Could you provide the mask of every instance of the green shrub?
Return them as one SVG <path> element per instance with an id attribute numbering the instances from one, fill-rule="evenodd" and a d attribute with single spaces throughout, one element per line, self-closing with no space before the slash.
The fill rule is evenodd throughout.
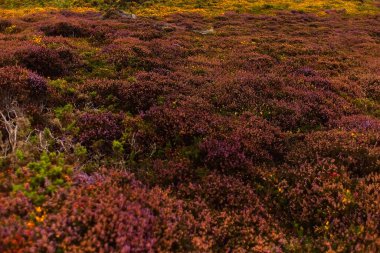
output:
<path id="1" fill-rule="evenodd" d="M 65 160 L 63 155 L 52 152 L 52 153 L 43 152 L 39 161 L 29 163 L 26 167 L 19 168 L 16 172 L 17 179 L 16 180 L 12 187 L 14 192 L 22 191 L 34 204 L 41 204 L 45 200 L 46 196 L 50 195 L 55 192 L 58 188 L 68 186 L 70 183 L 70 176 L 73 171 L 72 167 L 65 165 Z"/>

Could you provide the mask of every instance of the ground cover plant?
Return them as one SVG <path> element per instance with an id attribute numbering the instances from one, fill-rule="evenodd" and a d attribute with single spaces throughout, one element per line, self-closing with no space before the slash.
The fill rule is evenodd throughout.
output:
<path id="1" fill-rule="evenodd" d="M 379 252 L 380 244 L 380 27 L 379 3 L 375 1 L 70 1 L 1 1 L 0 32 L 0 252 Z M 122 11 L 133 11 L 137 16 Z"/>

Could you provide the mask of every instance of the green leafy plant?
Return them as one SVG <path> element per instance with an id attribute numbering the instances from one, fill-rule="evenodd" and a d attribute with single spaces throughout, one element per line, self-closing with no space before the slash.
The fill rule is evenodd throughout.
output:
<path id="1" fill-rule="evenodd" d="M 70 176 L 73 171 L 72 167 L 65 165 L 65 160 L 63 155 L 52 152 L 52 153 L 43 152 L 39 161 L 29 163 L 26 167 L 20 168 L 16 171 L 17 179 L 13 186 L 13 191 L 16 192 L 20 191 L 22 192 L 36 204 L 41 204 L 45 200 L 47 196 L 55 192 L 58 188 L 68 186 L 70 183 Z"/>

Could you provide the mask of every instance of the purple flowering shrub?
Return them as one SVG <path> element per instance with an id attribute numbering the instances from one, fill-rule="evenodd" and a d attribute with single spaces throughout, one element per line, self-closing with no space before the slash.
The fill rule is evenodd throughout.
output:
<path id="1" fill-rule="evenodd" d="M 378 218 L 380 214 L 376 208 L 371 208 L 371 201 L 373 201 L 379 196 L 370 194 L 373 190 L 374 185 L 377 185 L 376 176 L 369 176 L 365 179 L 358 180 L 351 177 L 348 168 L 334 164 L 334 160 L 320 160 L 315 164 L 303 164 L 299 167 L 289 167 L 285 168 L 279 173 L 279 177 L 277 185 L 277 192 L 278 198 L 277 207 L 281 212 L 280 216 L 285 217 L 284 222 L 288 222 L 295 232 L 319 238 L 312 247 L 323 249 L 322 243 L 334 244 L 349 251 L 361 250 L 373 252 L 376 246 L 375 240 L 377 228 L 373 220 Z M 346 242 L 355 238 L 355 243 L 351 244 Z M 303 198 L 306 194 L 309 198 Z"/>
<path id="2" fill-rule="evenodd" d="M 228 126 L 231 130 L 226 133 L 220 132 L 216 132 L 213 137 L 205 139 L 200 145 L 201 152 L 204 156 L 205 163 L 212 168 L 219 169 L 226 172 L 230 170 L 244 170 L 255 164 L 273 162 L 281 160 L 281 154 L 283 151 L 282 134 L 279 129 L 270 125 L 267 121 L 249 114 L 245 114 L 235 119 L 236 120 L 232 124 Z"/>
<path id="3" fill-rule="evenodd" d="M 249 157 L 246 156 L 240 143 L 239 140 L 230 139 L 228 140 L 219 140 L 211 139 L 204 142 L 200 145 L 201 152 L 205 153 L 205 163 L 212 168 L 216 168 L 222 170 L 236 170 L 243 169 L 249 167 L 252 163 Z"/>
<path id="4" fill-rule="evenodd" d="M 108 112 L 104 113 L 100 112 L 95 112 L 93 113 L 85 113 L 79 116 L 77 123 L 77 127 L 79 128 L 78 137 L 78 141 L 83 145 L 87 147 L 92 147 L 97 146 L 101 150 L 109 150 L 111 147 L 112 141 L 117 140 L 121 138 L 123 133 L 123 116 L 120 114 L 115 114 Z"/>
<path id="5" fill-rule="evenodd" d="M 15 102 L 26 105 L 40 101 L 48 95 L 48 91 L 47 82 L 45 78 L 35 73 L 23 68 L 19 67 L 4 67 L 0 69 L 0 92 L 1 104 L 6 105 L 6 104 L 10 105 L 10 103 Z"/>
<path id="6" fill-rule="evenodd" d="M 33 45 L 20 50 L 21 51 L 16 52 L 15 56 L 19 64 L 24 67 L 36 72 L 41 75 L 47 77 L 58 77 L 63 76 L 69 74 L 78 63 L 77 57 L 71 49 L 62 47 L 56 49 L 52 49 L 40 46 L 35 46 Z"/>
<path id="7" fill-rule="evenodd" d="M 67 38 L 86 38 L 91 40 L 92 42 L 97 43 L 102 42 L 108 39 L 110 35 L 114 32 L 112 28 L 106 24 L 95 22 L 77 22 L 77 20 L 68 18 L 69 19 L 62 18 L 63 21 L 52 23 L 48 23 L 43 25 L 40 29 L 46 36 L 50 36 L 54 37 L 61 36 Z"/>
<path id="8" fill-rule="evenodd" d="M 380 130 L 380 120 L 374 117 L 373 117 L 366 115 L 352 115 L 350 116 L 346 116 L 332 122 L 331 127 L 336 128 L 343 129 L 347 131 L 356 131 L 366 133 L 367 131 L 374 132 L 379 132 Z"/>
<path id="9" fill-rule="evenodd" d="M 95 106 L 99 107 L 104 106 L 113 107 L 120 110 L 127 111 L 133 114 L 137 114 L 141 112 L 147 111 L 150 107 L 159 103 L 159 98 L 163 96 L 170 87 L 165 81 L 166 78 L 158 74 L 150 74 L 143 72 L 139 72 L 136 76 L 136 80 L 127 81 L 113 80 L 90 80 L 79 87 L 80 89 L 86 96 L 84 98 L 86 102 L 91 103 Z M 163 78 L 163 82 L 158 82 L 155 80 Z"/>
<path id="10" fill-rule="evenodd" d="M 30 223 L 15 222 L 11 227 L 8 223 L 12 220 L 12 216 L 2 216 L 6 218 L 0 222 L 0 234 L 3 239 L 0 246 L 3 252 L 9 252 L 17 248 L 12 245 L 19 235 L 23 235 L 17 247 L 18 250 L 26 250 L 30 247 L 38 251 L 57 251 L 61 250 L 78 251 L 132 252 L 145 251 L 195 250 L 197 246 L 191 239 L 196 228 L 201 228 L 201 224 L 194 223 L 194 217 L 185 210 L 182 202 L 168 196 L 168 192 L 158 188 L 148 189 L 134 179 L 132 175 L 122 172 L 112 172 L 111 174 L 85 181 L 79 187 L 75 187 L 68 191 L 62 191 L 40 208 L 35 210 L 36 220 L 31 219 Z M 17 203 L 12 200 L 6 200 L 6 206 L 2 206 L 0 210 L 9 212 L 13 215 L 22 215 L 11 210 Z M 43 219 L 37 217 L 43 213 Z M 187 230 L 191 226 L 195 230 Z"/>
<path id="11" fill-rule="evenodd" d="M 331 130 L 331 131 L 311 133 L 303 137 L 301 142 L 292 143 L 292 147 L 287 156 L 288 161 L 295 163 L 301 163 L 305 161 L 314 162 L 321 158 L 326 158 L 335 159 L 337 164 L 345 165 L 349 171 L 360 176 L 367 175 L 374 172 L 379 172 L 380 166 L 379 162 L 380 154 L 380 148 L 378 142 L 379 136 L 379 132 L 360 133 L 362 132 L 351 131 Z"/>
<path id="12" fill-rule="evenodd" d="M 73 24 L 66 22 L 59 22 L 55 24 L 46 25 L 48 26 L 41 27 L 41 31 L 43 31 L 45 35 L 49 36 L 53 36 L 74 37 L 85 37 L 89 36 L 90 32 L 87 29 L 75 24 Z"/>

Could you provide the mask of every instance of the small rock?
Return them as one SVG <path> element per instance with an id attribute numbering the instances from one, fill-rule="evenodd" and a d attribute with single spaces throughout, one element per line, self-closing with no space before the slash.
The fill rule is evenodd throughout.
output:
<path id="1" fill-rule="evenodd" d="M 109 9 L 102 15 L 103 19 L 135 19 L 137 18 L 135 14 L 127 13 L 124 12 L 124 11 L 117 9 Z"/>
<path id="2" fill-rule="evenodd" d="M 203 30 L 195 30 L 194 32 L 204 35 L 216 34 L 215 33 L 215 32 L 214 28 L 209 28 L 211 29 Z"/>
<path id="3" fill-rule="evenodd" d="M 177 29 L 173 26 L 167 23 L 164 23 L 161 28 L 163 31 L 168 32 L 172 32 L 176 30 Z"/>

